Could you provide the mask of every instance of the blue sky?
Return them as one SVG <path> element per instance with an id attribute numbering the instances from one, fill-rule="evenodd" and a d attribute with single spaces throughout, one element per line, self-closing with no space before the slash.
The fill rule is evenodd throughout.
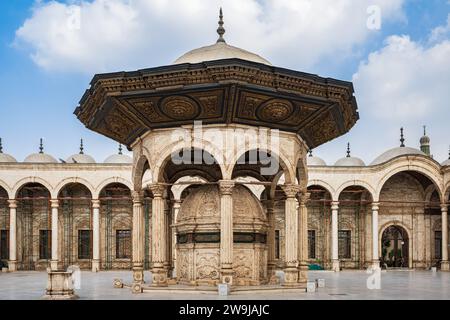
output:
<path id="1" fill-rule="evenodd" d="M 46 152 L 63 159 L 78 151 L 79 138 L 84 138 L 86 151 L 98 161 L 117 151 L 117 142 L 85 129 L 72 113 L 94 73 L 136 69 L 168 64 L 188 50 L 213 43 L 216 37 L 217 7 L 223 5 L 225 19 L 226 39 L 228 43 L 262 55 L 275 65 L 341 79 L 354 81 L 361 119 L 350 133 L 318 148 L 314 152 L 330 164 L 345 155 L 346 143 L 351 142 L 352 154 L 369 163 L 384 150 L 399 145 L 399 126 L 405 126 L 406 145 L 417 148 L 423 124 L 427 124 L 433 156 L 439 163 L 447 158 L 450 141 L 450 15 L 450 2 L 446 0 L 384 0 L 374 1 L 324 0 L 236 1 L 176 0 L 168 1 L 134 0 L 48 1 L 17 0 L 0 2 L 0 93 L 0 135 L 3 139 L 4 151 L 21 161 L 29 154 L 38 150 L 39 138 L 43 137 Z M 375 3 L 381 10 L 382 25 L 380 30 L 368 30 L 366 7 Z M 80 8 L 81 22 L 79 30 L 66 30 L 58 24 L 72 16 L 74 8 Z"/>

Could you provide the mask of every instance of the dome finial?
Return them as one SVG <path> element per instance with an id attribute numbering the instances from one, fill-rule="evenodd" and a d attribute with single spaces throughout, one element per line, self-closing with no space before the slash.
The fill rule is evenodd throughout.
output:
<path id="1" fill-rule="evenodd" d="M 423 135 L 426 136 L 426 125 L 423 125 L 423 129 L 424 131 Z"/>
<path id="2" fill-rule="evenodd" d="M 400 147 L 405 147 L 404 140 L 405 142 L 403 131 L 403 127 L 401 127 L 400 130 L 400 140 L 401 144 Z"/>
<path id="3" fill-rule="evenodd" d="M 0 153 L 3 153 L 2 139 L 0 136 Z"/>
<path id="4" fill-rule="evenodd" d="M 308 150 L 309 154 L 309 157 L 313 157 L 312 149 L 310 149 Z"/>
<path id="5" fill-rule="evenodd" d="M 347 143 L 347 153 L 346 157 L 350 157 L 350 143 Z"/>
<path id="6" fill-rule="evenodd" d="M 122 144 L 119 143 L 118 154 L 121 155 L 122 155 Z"/>
<path id="7" fill-rule="evenodd" d="M 41 137 L 40 140 L 39 153 L 41 154 L 45 153 L 43 151 L 44 149 L 43 144 L 43 140 Z"/>
<path id="8" fill-rule="evenodd" d="M 450 145 L 449 148 L 449 158 L 448 158 L 450 161 Z"/>
<path id="9" fill-rule="evenodd" d="M 84 150 L 83 152 L 84 148 L 83 144 L 83 140 L 81 137 L 80 142 L 80 150 L 79 154 L 84 154 Z"/>
<path id="10" fill-rule="evenodd" d="M 223 26 L 224 23 L 223 20 L 222 8 L 220 6 L 219 15 L 219 20 L 218 22 L 219 26 L 217 30 L 217 32 L 219 35 L 219 37 L 217 41 L 216 41 L 217 43 L 222 42 L 226 43 L 225 42 L 225 39 L 223 37 L 225 30 Z"/>

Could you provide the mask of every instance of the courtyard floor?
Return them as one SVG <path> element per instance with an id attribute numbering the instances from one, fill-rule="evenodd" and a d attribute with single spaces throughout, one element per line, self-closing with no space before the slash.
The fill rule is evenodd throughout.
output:
<path id="1" fill-rule="evenodd" d="M 216 293 L 201 293 L 145 292 L 141 294 L 132 294 L 130 288 L 117 289 L 113 287 L 113 280 L 120 277 L 124 283 L 131 283 L 132 275 L 130 271 L 105 271 L 97 273 L 87 272 L 81 272 L 81 288 L 75 292 L 82 299 L 133 299 L 196 300 L 230 300 L 237 299 L 241 300 L 248 299 L 292 300 L 299 299 L 313 300 L 346 299 L 386 299 L 390 300 L 403 299 L 450 299 L 450 273 L 446 272 L 416 271 L 382 271 L 381 276 L 381 290 L 371 290 L 367 288 L 366 282 L 369 275 L 364 271 L 344 271 L 337 273 L 326 271 L 309 271 L 309 277 L 310 281 L 320 278 L 325 280 L 325 288 L 318 288 L 316 292 L 310 293 L 297 292 L 293 293 L 260 291 L 249 293 L 234 292 L 228 296 L 220 296 Z M 47 281 L 47 274 L 43 272 L 16 272 L 12 273 L 0 273 L 0 300 L 22 299 L 33 300 L 40 299 L 44 293 Z M 144 277 L 149 278 L 149 274 L 147 271 Z"/>

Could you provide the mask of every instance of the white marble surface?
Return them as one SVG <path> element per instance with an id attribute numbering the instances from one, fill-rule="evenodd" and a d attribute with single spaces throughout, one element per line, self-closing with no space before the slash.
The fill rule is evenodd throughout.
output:
<path id="1" fill-rule="evenodd" d="M 314 281 L 319 278 L 325 279 L 326 287 L 317 289 L 316 293 L 279 293 L 257 292 L 251 294 L 245 293 L 233 293 L 228 296 L 221 296 L 217 294 L 167 293 L 168 292 L 154 293 L 132 294 L 130 289 L 113 289 L 113 278 L 122 278 L 125 283 L 130 283 L 132 279 L 132 273 L 128 271 L 107 271 L 96 273 L 85 271 L 81 273 L 81 289 L 75 291 L 81 299 L 176 299 L 203 300 L 216 299 L 221 300 L 244 299 L 280 299 L 284 300 L 299 299 L 421 299 L 450 299 L 450 273 L 446 272 L 416 271 L 396 271 L 382 272 L 382 288 L 378 290 L 370 290 L 366 288 L 366 280 L 368 276 L 364 271 L 345 271 L 338 273 L 323 271 L 309 272 L 309 280 Z M 0 300 L 17 299 L 40 299 L 45 291 L 47 276 L 45 272 L 17 272 L 13 273 L 0 273 Z M 149 279 L 149 271 L 144 274 Z"/>

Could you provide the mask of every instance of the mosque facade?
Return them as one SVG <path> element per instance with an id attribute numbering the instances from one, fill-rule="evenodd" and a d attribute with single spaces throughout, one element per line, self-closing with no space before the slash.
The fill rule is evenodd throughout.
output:
<path id="1" fill-rule="evenodd" d="M 352 83 L 275 67 L 262 57 L 225 43 L 222 14 L 217 28 L 219 38 L 215 44 L 190 51 L 168 66 L 133 71 L 95 75 L 75 112 L 78 119 L 89 129 L 109 137 L 126 146 L 133 154 L 133 158 L 123 154 L 122 150 L 99 163 L 86 153 L 82 141 L 78 153 L 60 161 L 45 153 L 42 140 L 38 152 L 19 162 L 0 147 L 0 249 L 2 265 L 10 270 L 61 270 L 73 265 L 95 272 L 104 270 L 127 269 L 133 272 L 133 292 L 141 292 L 149 282 L 152 286 L 229 284 L 233 286 L 280 284 L 279 271 L 283 271 L 283 286 L 304 289 L 309 269 L 329 269 L 338 272 L 343 269 L 390 268 L 427 269 L 434 266 L 448 272 L 448 209 L 450 201 L 450 158 L 439 164 L 430 154 L 430 140 L 424 133 L 418 149 L 405 146 L 402 129 L 399 147 L 388 150 L 367 165 L 360 159 L 351 155 L 350 145 L 345 156 L 331 165 L 312 155 L 312 149 L 348 132 L 359 118 Z M 146 270 L 151 271 L 151 279 L 146 278 Z"/>

